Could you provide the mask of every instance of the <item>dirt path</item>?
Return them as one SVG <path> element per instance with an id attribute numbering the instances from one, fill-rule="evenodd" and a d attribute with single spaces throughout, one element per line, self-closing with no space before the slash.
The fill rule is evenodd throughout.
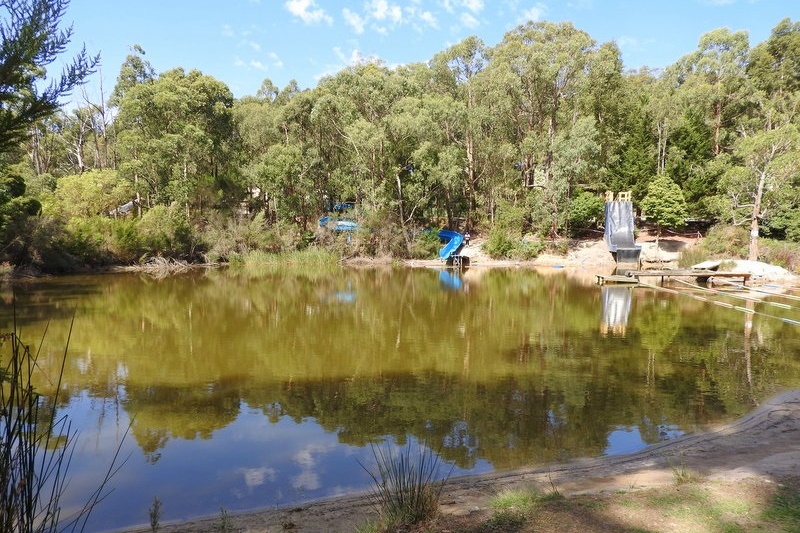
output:
<path id="1" fill-rule="evenodd" d="M 535 486 L 545 490 L 555 487 L 564 495 L 629 490 L 673 484 L 677 470 L 690 471 L 708 480 L 733 481 L 748 479 L 775 481 L 800 472 L 800 390 L 792 390 L 772 398 L 750 414 L 734 422 L 705 433 L 686 436 L 649 447 L 631 454 L 578 461 L 568 464 L 450 479 L 442 496 L 442 512 L 446 515 L 464 515 L 486 509 L 492 496 L 505 489 Z M 296 531 L 354 531 L 356 527 L 375 517 L 366 495 L 361 494 L 296 506 L 289 509 L 259 511 L 229 516 L 233 530 L 254 533 L 289 530 Z M 220 530 L 220 517 L 216 516 L 174 524 L 164 524 L 160 531 L 207 532 Z M 143 527 L 135 531 L 150 530 Z"/>

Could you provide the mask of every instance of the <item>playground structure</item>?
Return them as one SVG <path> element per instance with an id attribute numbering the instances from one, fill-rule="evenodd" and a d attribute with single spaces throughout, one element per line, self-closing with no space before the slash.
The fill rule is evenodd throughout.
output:
<path id="1" fill-rule="evenodd" d="M 624 273 L 630 270 L 638 270 L 640 266 L 641 245 L 635 245 L 634 224 L 634 214 L 630 191 L 617 193 L 616 199 L 612 191 L 606 191 L 605 196 L 605 226 L 604 239 L 617 264 L 617 272 Z"/>
<path id="2" fill-rule="evenodd" d="M 467 257 L 459 255 L 459 253 L 463 247 L 464 243 L 464 236 L 456 231 L 443 229 L 439 231 L 438 235 L 439 239 L 445 243 L 439 252 L 440 259 L 446 262 L 447 266 L 461 267 L 466 265 L 469 261 Z"/>

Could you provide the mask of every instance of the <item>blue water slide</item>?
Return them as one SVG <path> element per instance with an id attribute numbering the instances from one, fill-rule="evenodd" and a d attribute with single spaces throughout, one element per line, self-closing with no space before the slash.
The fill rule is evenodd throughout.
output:
<path id="1" fill-rule="evenodd" d="M 446 260 L 455 255 L 456 255 L 462 246 L 464 238 L 462 234 L 451 230 L 439 230 L 438 237 L 445 242 L 444 247 L 440 249 L 439 255 L 442 260 Z"/>
<path id="2" fill-rule="evenodd" d="M 347 220 L 339 220 L 330 216 L 324 216 L 318 220 L 320 227 L 329 228 L 335 231 L 345 231 L 350 232 L 358 230 L 358 225 L 356 222 Z"/>

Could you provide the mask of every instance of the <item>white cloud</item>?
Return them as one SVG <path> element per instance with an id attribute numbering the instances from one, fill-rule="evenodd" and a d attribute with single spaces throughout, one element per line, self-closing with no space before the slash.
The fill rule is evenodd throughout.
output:
<path id="1" fill-rule="evenodd" d="M 401 7 L 395 4 L 391 4 L 386 0 L 371 0 L 366 6 L 369 16 L 377 20 L 384 21 L 389 21 L 396 24 L 402 22 L 403 17 Z"/>
<path id="2" fill-rule="evenodd" d="M 269 57 L 272 61 L 273 66 L 278 67 L 276 68 L 281 68 L 284 66 L 283 62 L 280 58 L 277 53 L 273 52 L 271 52 L 270 54 L 269 52 Z"/>
<path id="3" fill-rule="evenodd" d="M 267 71 L 268 69 L 267 65 L 266 65 L 260 61 L 256 60 L 251 60 L 249 64 L 250 67 L 257 70 L 263 71 Z"/>
<path id="4" fill-rule="evenodd" d="M 462 25 L 468 28 L 474 28 L 480 25 L 480 22 L 470 13 L 465 12 L 461 14 L 460 19 Z"/>
<path id="5" fill-rule="evenodd" d="M 528 9 L 523 12 L 521 17 L 524 22 L 531 21 L 540 21 L 544 13 L 544 8 L 539 5 L 539 6 Z"/>
<path id="6" fill-rule="evenodd" d="M 481 12 L 484 8 L 484 0 L 463 0 L 462 5 L 467 9 L 473 13 L 477 13 Z"/>
<path id="7" fill-rule="evenodd" d="M 324 9 L 318 7 L 315 0 L 287 0 L 284 5 L 292 15 L 301 19 L 306 24 L 316 24 L 324 22 L 330 25 L 333 23 L 332 17 L 326 13 Z"/>
<path id="8" fill-rule="evenodd" d="M 252 41 L 248 41 L 248 46 L 252 49 L 258 52 L 259 51 L 261 50 L 261 46 L 258 42 Z"/>
<path id="9" fill-rule="evenodd" d="M 342 12 L 344 18 L 347 24 L 350 25 L 357 34 L 362 34 L 365 28 L 366 20 L 357 13 L 354 12 L 347 8 L 344 8 Z"/>
<path id="10" fill-rule="evenodd" d="M 233 28 L 230 25 L 226 24 L 222 26 L 221 33 L 223 37 L 234 37 L 235 35 Z"/>
<path id="11" fill-rule="evenodd" d="M 429 26 L 434 28 L 438 28 L 438 22 L 435 16 L 429 11 L 425 11 L 418 16 L 423 22 Z"/>
<path id="12" fill-rule="evenodd" d="M 246 63 L 238 56 L 234 58 L 234 66 L 237 67 L 242 67 L 246 65 Z"/>

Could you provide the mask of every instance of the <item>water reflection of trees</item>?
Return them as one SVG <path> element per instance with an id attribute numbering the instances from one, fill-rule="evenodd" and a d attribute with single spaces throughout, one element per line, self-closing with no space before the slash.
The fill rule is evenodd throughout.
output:
<path id="1" fill-rule="evenodd" d="M 124 275 L 88 280 L 77 301 L 79 306 L 64 383 L 74 391 L 100 398 L 116 398 L 134 419 L 133 436 L 152 461 L 170 438 L 207 438 L 236 419 L 242 404 L 262 411 L 273 423 L 286 415 L 298 421 L 311 418 L 347 444 L 361 445 L 391 434 L 401 443 L 406 435 L 445 443 L 443 454 L 466 468 L 482 457 L 500 468 L 603 453 L 610 430 L 620 425 L 637 426 L 645 441 L 657 442 L 664 421 L 689 429 L 748 411 L 756 400 L 779 386 L 799 383 L 800 363 L 791 355 L 798 333 L 779 321 L 755 320 L 746 358 L 741 314 L 695 301 L 648 291 L 634 291 L 625 338 L 603 336 L 599 330 L 601 303 L 599 288 L 568 283 L 562 276 L 546 277 L 519 271 L 488 271 L 468 293 L 440 292 L 436 272 L 381 269 L 328 274 L 268 272 L 255 276 L 216 273 L 155 280 Z M 66 338 L 67 320 L 53 320 L 42 359 L 44 368 L 58 360 Z M 58 291 L 48 297 L 46 291 L 33 295 L 37 302 L 58 300 Z M 344 289 L 354 294 L 346 303 L 331 297 Z"/>

